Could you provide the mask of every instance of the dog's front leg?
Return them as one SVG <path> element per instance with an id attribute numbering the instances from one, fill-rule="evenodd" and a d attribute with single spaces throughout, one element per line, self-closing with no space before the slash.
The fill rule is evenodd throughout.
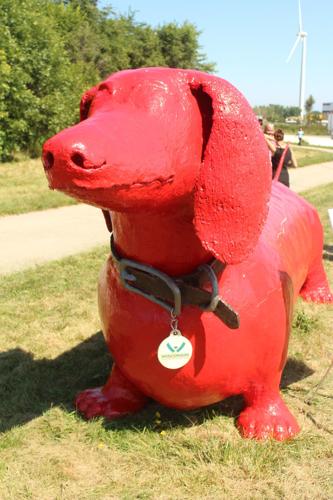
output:
<path id="1" fill-rule="evenodd" d="M 239 416 L 237 424 L 242 435 L 247 438 L 266 439 L 270 437 L 280 441 L 294 437 L 298 433 L 300 429 L 294 417 L 285 404 L 280 395 L 278 386 L 274 389 L 257 385 L 252 387 L 244 395 L 246 406 Z"/>
<path id="2" fill-rule="evenodd" d="M 134 413 L 140 410 L 146 403 L 148 398 L 133 385 L 121 372 L 118 367 L 114 364 L 110 375 L 106 384 L 102 387 L 92 389 L 88 389 L 78 394 L 75 401 L 76 407 L 87 419 L 103 416 L 109 419 L 119 418 L 128 414 Z"/>

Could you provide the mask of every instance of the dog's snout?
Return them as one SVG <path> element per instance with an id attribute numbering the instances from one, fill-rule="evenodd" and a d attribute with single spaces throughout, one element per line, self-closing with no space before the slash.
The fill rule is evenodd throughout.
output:
<path id="1" fill-rule="evenodd" d="M 42 161 L 46 172 L 51 170 L 57 172 L 73 168 L 88 169 L 97 169 L 105 165 L 106 161 L 104 157 L 94 151 L 89 142 L 89 140 L 82 141 L 78 141 L 74 130 L 69 129 L 60 133 L 47 141 L 43 146 Z"/>

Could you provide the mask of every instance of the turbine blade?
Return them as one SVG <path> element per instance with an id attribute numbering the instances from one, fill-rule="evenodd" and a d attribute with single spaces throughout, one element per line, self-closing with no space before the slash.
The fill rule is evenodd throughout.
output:
<path id="1" fill-rule="evenodd" d="M 288 63 L 290 60 L 300 40 L 300 36 L 297 36 L 296 40 L 292 48 L 286 61 Z"/>
<path id="2" fill-rule="evenodd" d="M 299 31 L 302 32 L 303 30 L 302 18 L 301 5 L 301 0 L 299 0 L 298 6 L 299 8 Z"/>

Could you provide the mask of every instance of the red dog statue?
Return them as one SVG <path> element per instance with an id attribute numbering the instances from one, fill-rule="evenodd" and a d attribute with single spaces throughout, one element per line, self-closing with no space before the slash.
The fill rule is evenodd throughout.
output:
<path id="1" fill-rule="evenodd" d="M 150 68 L 117 72 L 84 95 L 81 104 L 81 122 L 49 139 L 44 146 L 43 161 L 50 188 L 60 190 L 77 199 L 103 209 L 109 228 L 113 227 L 111 254 L 101 273 L 99 283 L 99 309 L 106 341 L 114 360 L 113 368 L 105 387 L 85 390 L 76 399 L 77 408 L 88 418 L 103 416 L 112 419 L 137 411 L 151 398 L 173 408 L 191 409 L 215 403 L 231 395 L 242 394 L 246 405 L 238 420 L 238 426 L 245 437 L 287 439 L 299 432 L 299 426 L 279 395 L 280 378 L 286 359 L 293 306 L 299 293 L 306 301 L 333 302 L 322 264 L 322 229 L 316 210 L 305 201 L 280 183 L 271 182 L 271 167 L 265 142 L 255 116 L 245 98 L 225 80 L 196 71 L 160 68 Z"/>

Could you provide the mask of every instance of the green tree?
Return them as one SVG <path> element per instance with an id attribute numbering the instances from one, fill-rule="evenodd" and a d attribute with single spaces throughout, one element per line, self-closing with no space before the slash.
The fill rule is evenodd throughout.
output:
<path id="1" fill-rule="evenodd" d="M 299 116 L 300 112 L 300 108 L 293 106 L 285 106 L 274 104 L 255 106 L 253 109 L 256 114 L 264 117 L 267 121 L 275 123 L 276 122 L 283 122 L 287 117 L 294 116 Z"/>
<path id="2" fill-rule="evenodd" d="M 96 0 L 0 0 L 0 160 L 9 159 L 18 150 L 24 150 L 31 154 L 38 154 L 45 139 L 78 119 L 78 105 L 82 92 L 113 72 L 123 69 L 145 66 L 164 66 L 201 69 L 211 72 L 215 65 L 206 62 L 206 58 L 200 51 L 198 40 L 200 32 L 190 23 L 179 25 L 172 23 L 156 28 L 136 21 L 133 13 L 118 15 L 110 9 L 99 9 Z"/>
<path id="3" fill-rule="evenodd" d="M 311 118 L 311 114 L 315 101 L 313 96 L 311 95 L 310 95 L 305 102 L 306 119 L 307 123 L 310 123 L 312 121 Z"/>
<path id="4" fill-rule="evenodd" d="M 285 118 L 290 117 L 299 117 L 300 115 L 300 108 L 297 106 L 287 106 L 289 107 L 285 107 Z"/>
<path id="5" fill-rule="evenodd" d="M 315 101 L 312 95 L 310 95 L 306 101 L 305 103 L 305 107 L 306 113 L 311 113 L 313 106 L 315 102 Z"/>
<path id="6" fill-rule="evenodd" d="M 199 69 L 203 71 L 211 72 L 215 70 L 215 64 L 210 62 L 206 62 L 206 56 L 200 52 L 199 38 L 200 32 L 193 24 L 186 22 L 179 26 L 177 23 L 169 23 L 156 29 L 161 45 L 161 51 L 164 57 L 165 63 L 166 66 L 173 67 L 195 69 Z"/>
<path id="7" fill-rule="evenodd" d="M 102 78 L 113 72 L 124 69 L 152 66 L 165 65 L 163 56 L 161 53 L 159 41 L 155 31 L 149 25 L 142 23 L 136 23 L 133 13 L 131 13 L 125 16 L 123 15 L 118 17 L 113 14 L 102 20 L 100 36 L 103 41 L 103 47 L 100 53 L 100 58 L 98 62 L 99 71 Z"/>
<path id="8" fill-rule="evenodd" d="M 62 6 L 43 0 L 1 0 L 0 19 L 1 26 L 0 49 L 2 56 L 1 74 L 2 90 L 0 94 L 0 109 L 6 109 L 1 118 L 0 158 L 7 159 L 17 150 L 25 150 L 33 155 L 39 152 L 41 143 L 49 136 L 77 119 L 77 103 L 83 90 L 93 82 L 87 76 L 84 65 L 72 65 L 65 48 L 65 42 L 59 31 L 54 9 Z"/>

